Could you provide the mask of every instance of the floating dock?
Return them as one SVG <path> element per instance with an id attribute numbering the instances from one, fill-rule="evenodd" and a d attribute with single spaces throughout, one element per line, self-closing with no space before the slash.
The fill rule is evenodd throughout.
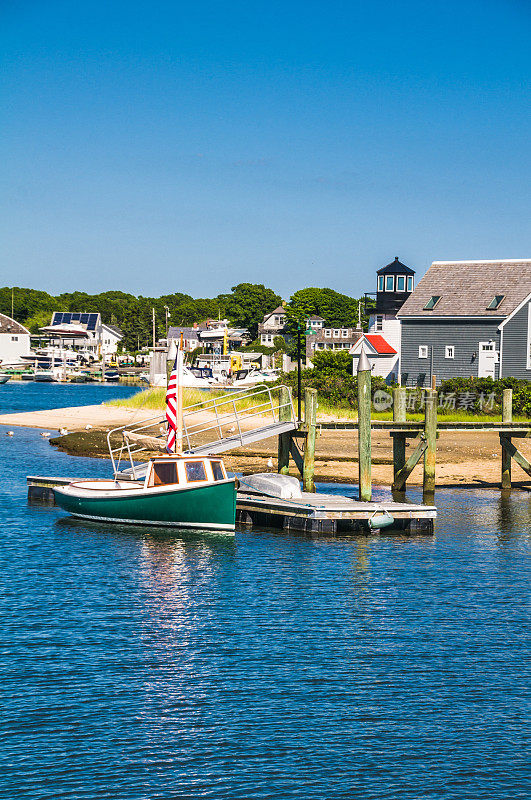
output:
<path id="1" fill-rule="evenodd" d="M 404 503 L 371 501 L 363 502 L 337 495 L 304 492 L 295 501 L 238 491 L 236 516 L 237 522 L 243 525 L 298 531 L 334 533 L 375 529 L 383 526 L 390 531 L 395 529 L 419 533 L 432 533 L 436 512 L 435 506 Z M 54 487 L 63 486 L 80 479 L 60 477 L 27 476 L 28 500 L 55 505 Z"/>

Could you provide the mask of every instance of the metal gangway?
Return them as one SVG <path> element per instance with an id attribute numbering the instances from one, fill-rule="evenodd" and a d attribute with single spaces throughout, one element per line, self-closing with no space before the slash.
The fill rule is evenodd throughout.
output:
<path id="1" fill-rule="evenodd" d="M 262 385 L 236 391 L 183 407 L 183 449 L 187 455 L 214 455 L 290 431 L 296 430 L 299 424 L 294 408 L 291 390 L 285 386 L 272 387 Z M 147 463 L 135 463 L 135 456 L 142 452 L 159 450 L 166 453 L 167 422 L 165 416 L 158 415 L 138 423 L 131 423 L 110 430 L 106 436 L 115 477 L 137 480 L 146 476 Z M 122 462 L 128 462 L 128 466 L 122 468 Z"/>

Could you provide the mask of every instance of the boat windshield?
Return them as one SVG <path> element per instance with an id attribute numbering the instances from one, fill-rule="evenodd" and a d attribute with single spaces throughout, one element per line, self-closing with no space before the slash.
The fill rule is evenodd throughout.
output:
<path id="1" fill-rule="evenodd" d="M 151 487 L 178 483 L 177 463 L 169 461 L 171 462 L 154 462 L 149 482 L 149 486 Z"/>
<path id="2" fill-rule="evenodd" d="M 216 481 L 224 480 L 225 478 L 222 465 L 220 461 L 210 461 L 211 465 L 214 479 Z"/>
<path id="3" fill-rule="evenodd" d="M 186 462 L 186 473 L 188 482 L 201 481 L 206 481 L 207 479 L 204 463 L 203 461 L 194 461 L 192 462 Z"/>

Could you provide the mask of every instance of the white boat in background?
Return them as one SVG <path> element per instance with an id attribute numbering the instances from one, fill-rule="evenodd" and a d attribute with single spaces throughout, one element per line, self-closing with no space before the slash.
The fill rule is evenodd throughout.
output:
<path id="1" fill-rule="evenodd" d="M 0 385 L 4 384 L 8 382 L 11 376 L 9 373 L 6 373 L 0 372 Z"/>

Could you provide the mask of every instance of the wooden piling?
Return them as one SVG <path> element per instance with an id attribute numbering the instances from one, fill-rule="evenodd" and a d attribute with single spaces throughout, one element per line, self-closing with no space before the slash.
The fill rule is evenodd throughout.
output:
<path id="1" fill-rule="evenodd" d="M 358 451 L 359 473 L 359 500 L 369 502 L 372 496 L 371 487 L 371 368 L 363 346 L 359 358 L 357 375 L 358 387 Z"/>
<path id="2" fill-rule="evenodd" d="M 306 492 L 315 492 L 314 474 L 315 454 L 316 432 L 317 402 L 317 390 L 309 388 L 305 390 L 305 406 L 304 413 L 306 432 L 303 465 L 303 490 Z"/>
<path id="3" fill-rule="evenodd" d="M 511 471 L 511 454 L 510 449 L 504 446 L 502 437 L 500 435 L 501 451 L 501 483 L 502 489 L 511 489 L 511 482 L 512 478 Z M 502 422 L 512 422 L 512 389 L 503 389 L 502 400 Z M 511 444 L 510 435 L 504 438 Z"/>
<path id="4" fill-rule="evenodd" d="M 394 434 L 393 439 L 393 489 L 396 489 L 396 482 L 397 476 L 405 465 L 406 461 L 406 439 L 405 435 Z M 403 388 L 395 388 L 393 391 L 393 422 L 406 422 L 406 390 Z"/>
<path id="5" fill-rule="evenodd" d="M 285 432 L 278 435 L 278 464 L 277 468 L 279 473 L 284 474 L 288 474 L 289 470 L 289 462 L 291 439 L 291 432 Z M 279 421 L 287 421 L 291 419 L 290 397 L 289 390 L 284 386 L 279 387 Z"/>
<path id="6" fill-rule="evenodd" d="M 427 446 L 424 455 L 423 494 L 428 496 L 433 495 L 435 488 L 436 454 L 437 422 L 437 393 L 432 390 L 427 390 L 425 398 L 425 424 L 424 433 Z"/>

